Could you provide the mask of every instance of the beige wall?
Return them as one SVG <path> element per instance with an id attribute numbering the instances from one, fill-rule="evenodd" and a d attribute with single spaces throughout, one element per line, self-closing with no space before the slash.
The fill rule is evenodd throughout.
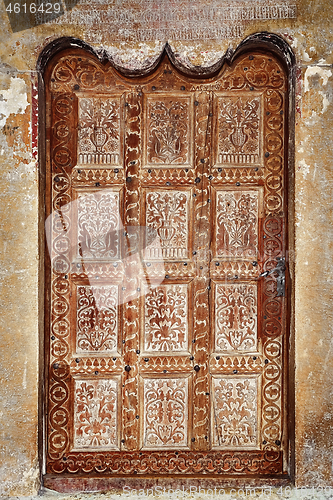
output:
<path id="1" fill-rule="evenodd" d="M 2 2 L 0 8 L 1 43 L 0 54 L 0 210 L 0 254 L 1 326 L 0 349 L 0 495 L 33 495 L 38 489 L 38 390 L 39 368 L 39 269 L 40 263 L 38 237 L 38 169 L 36 143 L 36 65 L 41 50 L 52 41 L 62 36 L 74 36 L 88 42 L 96 48 L 105 48 L 118 64 L 133 68 L 147 64 L 160 53 L 163 43 L 156 41 L 147 42 L 118 40 L 112 29 L 89 25 L 87 15 L 82 7 L 81 21 L 74 25 L 63 17 L 53 24 L 47 24 L 13 33 Z M 268 31 L 282 36 L 294 50 L 297 62 L 295 153 L 295 224 L 295 274 L 293 281 L 295 293 L 294 317 L 296 408 L 296 481 L 299 486 L 333 485 L 333 417 L 332 404 L 333 382 L 333 325 L 332 288 L 333 236 L 332 213 L 333 166 L 330 151 L 333 138 L 332 104 L 333 60 L 332 50 L 333 38 L 331 25 L 332 3 L 328 0 L 299 0 L 297 4 L 297 18 L 273 20 L 247 21 L 239 28 L 238 38 L 202 41 L 194 40 L 172 41 L 171 45 L 185 64 L 209 65 L 220 58 L 228 47 L 234 48 L 247 36 L 255 32 Z M 205 6 L 205 0 L 198 0 L 195 4 Z"/>

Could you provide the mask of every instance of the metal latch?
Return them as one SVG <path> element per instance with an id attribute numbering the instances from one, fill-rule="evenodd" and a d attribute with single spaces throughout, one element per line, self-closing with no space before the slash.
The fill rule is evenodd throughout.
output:
<path id="1" fill-rule="evenodd" d="M 266 271 L 260 274 L 259 277 L 267 277 L 267 276 L 276 272 L 278 275 L 276 279 L 277 281 L 277 296 L 285 296 L 285 285 L 286 279 L 285 275 L 286 267 L 285 259 L 283 258 L 277 258 L 277 266 L 269 271 Z"/>

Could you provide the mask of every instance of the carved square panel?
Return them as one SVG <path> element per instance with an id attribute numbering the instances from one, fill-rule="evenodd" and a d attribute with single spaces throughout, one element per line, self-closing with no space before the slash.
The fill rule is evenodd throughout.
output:
<path id="1" fill-rule="evenodd" d="M 175 283 L 166 285 L 162 284 L 148 291 L 145 296 L 144 307 L 144 351 L 150 353 L 156 352 L 165 354 L 179 352 L 188 352 L 188 330 L 189 326 L 188 307 L 188 284 L 178 284 Z"/>
<path id="2" fill-rule="evenodd" d="M 76 314 L 76 353 L 89 354 L 95 353 L 114 354 L 117 352 L 118 342 L 119 318 L 118 311 L 119 306 L 118 285 L 76 285 L 76 292 L 77 301 Z"/>
<path id="3" fill-rule="evenodd" d="M 145 109 L 146 121 L 144 151 L 144 165 L 149 166 L 159 167 L 178 166 L 191 167 L 192 159 L 192 115 L 193 101 L 191 96 L 167 95 L 158 94 L 153 96 L 147 96 L 145 100 Z"/>
<path id="4" fill-rule="evenodd" d="M 98 379 L 75 379 L 74 384 L 74 430 L 73 443 L 74 449 L 98 450 L 113 449 L 119 449 L 119 439 L 118 435 L 119 423 L 118 413 L 119 411 L 119 400 L 118 393 L 119 381 L 114 378 Z"/>
<path id="5" fill-rule="evenodd" d="M 223 166 L 250 166 L 262 164 L 263 105 L 261 93 L 250 92 L 252 93 L 223 94 L 217 95 L 215 99 L 216 119 L 215 149 L 216 153 L 215 164 Z"/>
<path id="6" fill-rule="evenodd" d="M 260 392 L 260 386 L 259 375 L 253 376 L 216 376 L 212 377 L 212 444 L 213 448 L 224 449 L 255 449 L 259 447 L 259 438 Z"/>
<path id="7" fill-rule="evenodd" d="M 226 190 L 216 190 L 215 215 L 215 238 L 214 245 L 216 258 L 254 259 L 258 253 L 258 236 L 259 220 L 262 210 L 262 195 L 261 190 Z"/>
<path id="8" fill-rule="evenodd" d="M 89 261 L 93 260 L 97 261 L 115 259 L 120 258 L 120 251 L 119 230 L 122 226 L 120 215 L 120 192 L 105 189 L 101 191 L 78 191 L 77 196 L 77 253 L 76 257 L 85 261 Z"/>
<path id="9" fill-rule="evenodd" d="M 215 348 L 216 352 L 234 353 L 241 352 L 256 352 L 258 348 L 257 345 L 257 333 L 258 295 L 256 283 L 215 283 L 214 295 L 215 295 L 214 307 L 215 321 Z"/>
<path id="10" fill-rule="evenodd" d="M 122 166 L 122 143 L 121 124 L 120 97 L 113 97 L 102 96 L 98 97 L 79 97 L 78 102 L 78 165 L 103 165 Z"/>
<path id="11" fill-rule="evenodd" d="M 145 255 L 146 260 L 175 260 L 188 258 L 189 254 L 190 226 L 190 203 L 191 195 L 190 191 L 180 190 L 160 190 L 148 191 L 147 189 L 145 199 L 145 225 L 147 229 L 147 237 Z"/>
<path id="12" fill-rule="evenodd" d="M 143 448 L 156 449 L 188 448 L 189 394 L 189 382 L 188 377 L 164 378 L 143 378 L 143 410 L 144 414 L 143 423 Z"/>

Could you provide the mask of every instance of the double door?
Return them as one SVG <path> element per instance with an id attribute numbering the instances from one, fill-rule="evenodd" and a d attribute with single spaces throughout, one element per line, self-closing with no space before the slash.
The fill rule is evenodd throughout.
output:
<path id="1" fill-rule="evenodd" d="M 286 402 L 286 363 L 287 301 L 284 278 L 286 247 L 285 149 L 287 80 L 283 67 L 273 55 L 253 52 L 241 56 L 216 76 L 203 81 L 182 75 L 165 56 L 153 74 L 140 78 L 127 78 L 79 48 L 57 54 L 46 70 L 47 156 L 46 223 L 47 249 L 46 279 L 47 440 L 47 473 L 52 475 L 159 476 L 283 475 L 287 467 Z"/>

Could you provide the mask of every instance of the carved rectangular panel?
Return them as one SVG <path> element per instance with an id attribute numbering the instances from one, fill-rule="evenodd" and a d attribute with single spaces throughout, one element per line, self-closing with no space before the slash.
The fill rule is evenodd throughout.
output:
<path id="1" fill-rule="evenodd" d="M 77 250 L 76 257 L 85 261 L 94 260 L 94 261 L 115 259 L 120 257 L 120 251 L 119 230 L 121 226 L 120 211 L 120 193 L 111 189 L 100 191 L 77 191 Z"/>
<path id="2" fill-rule="evenodd" d="M 111 354 L 117 352 L 118 344 L 118 331 L 119 325 L 118 310 L 119 304 L 118 289 L 118 285 L 78 285 L 76 291 L 77 297 L 76 320 L 76 352 L 88 354 L 97 353 Z"/>
<path id="3" fill-rule="evenodd" d="M 146 166 L 153 167 L 164 167 L 173 166 L 192 167 L 192 127 L 192 114 L 193 100 L 191 96 L 177 95 L 148 95 L 145 100 L 145 106 L 146 126 L 145 130 L 144 161 Z"/>
<path id="4" fill-rule="evenodd" d="M 190 191 L 181 190 L 158 190 L 146 191 L 145 202 L 145 224 L 147 228 L 147 236 L 145 256 L 146 260 L 159 260 L 163 259 L 168 260 L 187 259 L 189 255 L 189 240 L 191 235 L 190 226 Z"/>
<path id="5" fill-rule="evenodd" d="M 215 234 L 215 255 L 217 258 L 242 259 L 254 259 L 258 253 L 258 227 L 262 203 L 261 190 L 233 190 L 216 190 L 216 197 Z"/>
<path id="6" fill-rule="evenodd" d="M 215 152 L 216 156 L 215 164 L 218 166 L 226 166 L 230 165 L 249 166 L 258 165 L 262 163 L 262 136 L 263 132 L 262 107 L 262 98 L 260 93 L 250 93 L 219 94 L 215 97 L 216 101 L 216 127 L 215 144 L 216 148 Z"/>
<path id="7" fill-rule="evenodd" d="M 260 413 L 259 390 L 259 376 L 213 376 L 212 381 L 213 402 L 212 409 L 212 442 L 213 448 L 226 449 L 256 449 L 259 445 L 259 429 L 258 416 Z"/>
<path id="8" fill-rule="evenodd" d="M 257 351 L 257 325 L 258 301 L 257 284 L 241 283 L 215 283 L 215 299 L 214 303 L 215 319 L 215 350 L 218 352 L 231 353 L 236 354 L 240 352 L 253 352 Z"/>
<path id="9" fill-rule="evenodd" d="M 144 378 L 143 383 L 143 447 L 159 450 L 181 448 L 188 448 L 189 402 L 189 381 L 188 377 L 169 378 L 164 377 L 160 378 Z"/>
<path id="10" fill-rule="evenodd" d="M 122 150 L 120 98 L 103 96 L 99 97 L 79 97 L 78 102 L 78 165 L 103 165 L 122 166 Z"/>
<path id="11" fill-rule="evenodd" d="M 119 409 L 118 392 L 118 381 L 113 378 L 97 379 L 75 379 L 74 398 L 74 448 L 79 449 L 96 450 L 115 449 L 119 449 L 119 422 L 118 413 Z"/>
<path id="12" fill-rule="evenodd" d="M 144 351 L 148 353 L 163 353 L 163 354 L 188 351 L 189 322 L 188 307 L 188 285 L 184 284 L 174 284 L 166 285 L 162 284 L 148 291 L 145 296 L 144 305 Z"/>

